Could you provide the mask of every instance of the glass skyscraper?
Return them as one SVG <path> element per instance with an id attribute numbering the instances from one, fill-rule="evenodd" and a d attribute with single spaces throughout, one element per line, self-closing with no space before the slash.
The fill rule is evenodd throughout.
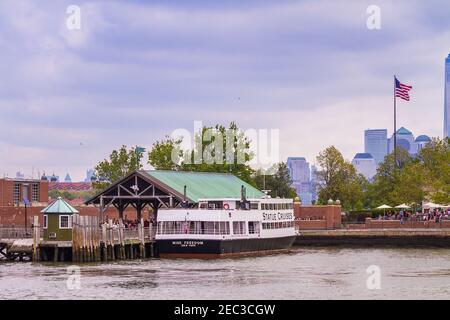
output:
<path id="1" fill-rule="evenodd" d="M 369 129 L 365 131 L 365 142 L 364 146 L 365 150 L 365 153 L 371 154 L 375 161 L 377 165 L 385 160 L 384 159 L 388 152 L 388 148 L 387 129 Z"/>
<path id="2" fill-rule="evenodd" d="M 444 137 L 450 137 L 450 54 L 449 54 L 445 62 L 445 96 L 444 115 Z"/>
<path id="3" fill-rule="evenodd" d="M 287 161 L 287 166 L 293 183 L 292 185 L 295 189 L 301 200 L 304 205 L 310 205 L 312 200 L 311 185 L 311 175 L 310 166 L 304 157 L 289 157 Z"/>

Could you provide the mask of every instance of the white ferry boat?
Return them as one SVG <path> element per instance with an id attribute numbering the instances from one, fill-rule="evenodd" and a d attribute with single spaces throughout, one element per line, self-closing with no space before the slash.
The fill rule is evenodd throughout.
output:
<path id="1" fill-rule="evenodd" d="M 291 246 L 295 239 L 293 204 L 293 199 L 264 198 L 262 199 L 200 199 L 197 207 L 191 208 L 159 210 L 158 215 L 156 241 L 160 257 L 205 258 L 266 254 L 288 250 Z"/>

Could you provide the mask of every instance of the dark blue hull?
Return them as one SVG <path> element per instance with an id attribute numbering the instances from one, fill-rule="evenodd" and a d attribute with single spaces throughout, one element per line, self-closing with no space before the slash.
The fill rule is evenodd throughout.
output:
<path id="1" fill-rule="evenodd" d="M 286 236 L 288 237 L 270 238 L 243 239 L 221 240 L 196 240 L 184 239 L 156 240 L 156 243 L 160 257 L 204 258 L 210 258 L 230 256 L 255 255 L 268 254 L 288 250 L 292 245 L 297 236 Z"/>

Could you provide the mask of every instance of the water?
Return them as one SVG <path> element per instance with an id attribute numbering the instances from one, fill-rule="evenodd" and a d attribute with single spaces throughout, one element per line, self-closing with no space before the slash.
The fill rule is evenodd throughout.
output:
<path id="1" fill-rule="evenodd" d="M 408 299 L 450 299 L 450 249 L 363 249 L 309 248 L 307 249 L 295 249 L 292 253 L 262 257 L 215 260 L 168 260 L 162 259 L 81 265 L 81 289 L 69 290 L 67 286 L 67 264 L 18 263 L 0 262 L 0 299 L 150 299 Z M 370 265 L 378 265 L 381 271 L 381 290 L 367 290 L 366 280 L 370 276 L 365 272 Z"/>

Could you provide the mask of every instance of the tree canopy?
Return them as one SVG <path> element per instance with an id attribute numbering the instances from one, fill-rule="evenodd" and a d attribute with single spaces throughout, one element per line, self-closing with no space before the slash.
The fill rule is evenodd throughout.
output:
<path id="1" fill-rule="evenodd" d="M 297 197 L 296 191 L 292 186 L 292 182 L 287 165 L 283 162 L 277 163 L 279 164 L 274 164 L 272 167 L 265 171 L 261 169 L 257 170 L 254 175 L 254 180 L 258 189 L 263 190 L 270 190 L 270 194 L 272 197 L 289 198 L 293 198 Z"/>
<path id="2" fill-rule="evenodd" d="M 158 170 L 170 170 L 231 173 L 251 184 L 256 185 L 251 175 L 255 172 L 249 164 L 254 155 L 250 150 L 251 141 L 246 137 L 243 131 L 239 129 L 235 123 L 231 122 L 227 128 L 222 125 L 217 125 L 213 127 L 203 127 L 201 133 L 197 133 L 194 139 L 194 147 L 190 150 L 183 150 L 181 146 L 183 139 L 174 139 L 167 136 L 164 140 L 155 142 L 152 148 L 149 152 L 149 164 Z"/>
<path id="3" fill-rule="evenodd" d="M 134 148 L 126 149 L 128 148 L 124 145 L 118 150 L 113 150 L 109 156 L 109 159 L 105 159 L 98 164 L 95 168 L 95 174 L 100 180 L 94 183 L 94 189 L 102 189 L 114 182 L 124 177 L 130 173 L 134 171 L 142 169 L 141 158 L 142 160 L 142 152 L 140 152 Z"/>
<path id="4" fill-rule="evenodd" d="M 356 170 L 352 164 L 344 159 L 343 155 L 334 146 L 330 146 L 320 153 L 317 158 L 317 164 L 321 169 L 317 171 L 318 189 L 318 204 L 326 204 L 329 199 L 335 200 L 340 200 L 345 209 L 354 208 L 363 208 L 363 201 L 364 187 L 367 182 L 365 178 L 356 172 Z"/>

